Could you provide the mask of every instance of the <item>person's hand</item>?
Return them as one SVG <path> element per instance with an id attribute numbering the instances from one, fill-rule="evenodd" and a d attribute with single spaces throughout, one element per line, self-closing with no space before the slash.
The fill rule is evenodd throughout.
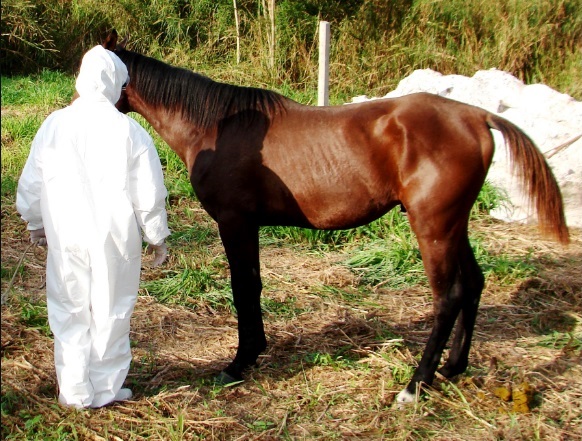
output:
<path id="1" fill-rule="evenodd" d="M 44 228 L 40 228 L 42 229 L 32 230 L 30 232 L 30 238 L 31 242 L 40 246 L 46 246 L 47 244 L 45 232 Z"/>
<path id="2" fill-rule="evenodd" d="M 167 246 L 165 242 L 160 243 L 162 244 L 156 245 L 148 244 L 146 251 L 146 255 L 154 254 L 154 259 L 151 264 L 152 267 L 158 267 L 166 261 L 168 254 Z"/>

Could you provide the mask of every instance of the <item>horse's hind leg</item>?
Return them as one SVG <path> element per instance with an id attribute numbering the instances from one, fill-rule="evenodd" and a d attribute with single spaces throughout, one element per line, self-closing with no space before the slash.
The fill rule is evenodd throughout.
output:
<path id="1" fill-rule="evenodd" d="M 434 324 L 420 362 L 406 388 L 397 395 L 397 402 L 402 403 L 414 401 L 417 387 L 422 384 L 431 385 L 442 354 L 463 304 L 463 298 L 464 292 L 458 254 L 458 237 L 451 233 L 437 234 L 433 233 L 427 235 L 417 236 L 425 268 L 433 293 Z"/>
<path id="2" fill-rule="evenodd" d="M 237 216 L 232 215 L 218 220 L 220 234 L 230 266 L 231 282 L 234 304 L 237 311 L 239 344 L 236 356 L 227 368 L 220 374 L 219 381 L 225 383 L 241 380 L 244 370 L 255 364 L 258 356 L 266 347 L 266 340 L 260 304 L 260 298 L 262 287 L 260 275 L 258 230 L 257 226 Z"/>
<path id="3" fill-rule="evenodd" d="M 439 369 L 439 373 L 448 378 L 455 376 L 465 371 L 468 365 L 469 352 L 480 299 L 484 284 L 484 277 L 476 261 L 468 240 L 467 238 L 463 243 L 459 251 L 459 260 L 461 267 L 461 277 L 463 293 L 461 309 L 454 338 L 452 343 L 450 352 L 447 360 L 443 367 Z"/>

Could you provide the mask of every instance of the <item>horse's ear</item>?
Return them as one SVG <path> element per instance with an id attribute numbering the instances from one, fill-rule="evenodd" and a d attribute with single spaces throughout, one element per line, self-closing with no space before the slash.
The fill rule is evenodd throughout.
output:
<path id="1" fill-rule="evenodd" d="M 117 31 L 114 29 L 112 29 L 107 36 L 103 42 L 102 45 L 105 49 L 112 51 L 116 48 L 118 37 Z"/>
<path id="2" fill-rule="evenodd" d="M 118 48 L 123 49 L 125 49 L 126 46 L 128 41 L 129 37 L 125 37 L 119 44 L 118 42 Z"/>

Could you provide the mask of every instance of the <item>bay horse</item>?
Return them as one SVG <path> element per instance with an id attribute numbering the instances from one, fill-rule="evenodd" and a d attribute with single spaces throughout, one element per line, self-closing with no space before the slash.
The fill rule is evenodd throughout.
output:
<path id="1" fill-rule="evenodd" d="M 481 108 L 425 93 L 348 105 L 319 107 L 300 104 L 271 90 L 220 83 L 186 69 L 175 67 L 126 49 L 124 42 L 118 44 L 116 33 L 111 33 L 102 45 L 117 54 L 128 68 L 130 79 L 117 106 L 121 111 L 140 113 L 186 165 L 195 194 L 205 210 L 216 222 L 229 264 L 233 298 L 238 317 L 238 348 L 233 361 L 217 376 L 223 384 L 242 380 L 244 371 L 253 365 L 267 345 L 260 304 L 262 286 L 259 259 L 259 227 L 268 225 L 295 226 L 316 229 L 348 229 L 371 222 L 398 205 L 404 208 L 416 236 L 433 297 L 434 323 L 420 362 L 407 386 L 396 397 L 397 404 L 411 402 L 422 385 L 431 385 L 454 324 L 458 321 L 448 358 L 439 371 L 446 378 L 465 372 L 484 278 L 468 241 L 469 213 L 484 183 L 495 150 L 491 129 L 502 132 L 515 170 L 537 211 L 541 231 L 566 244 L 569 240 L 560 190 L 548 163 L 529 137 L 514 124 Z"/>

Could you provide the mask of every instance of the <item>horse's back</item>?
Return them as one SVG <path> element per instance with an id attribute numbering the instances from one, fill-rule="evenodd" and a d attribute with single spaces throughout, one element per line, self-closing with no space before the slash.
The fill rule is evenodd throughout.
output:
<path id="1" fill-rule="evenodd" d="M 460 198 L 459 189 L 464 189 L 469 198 L 474 197 L 483 183 L 493 152 L 492 136 L 484 120 L 486 112 L 482 109 L 426 93 L 420 93 L 397 98 L 390 98 L 343 106 L 321 107 L 293 105 L 279 119 L 274 121 L 266 134 L 261 150 L 262 164 L 283 183 L 309 221 L 310 226 L 318 228 L 344 228 L 365 223 L 383 214 L 395 205 L 402 203 L 413 208 L 419 200 L 433 199 L 433 208 L 440 199 L 444 204 L 455 203 L 454 198 Z"/>

